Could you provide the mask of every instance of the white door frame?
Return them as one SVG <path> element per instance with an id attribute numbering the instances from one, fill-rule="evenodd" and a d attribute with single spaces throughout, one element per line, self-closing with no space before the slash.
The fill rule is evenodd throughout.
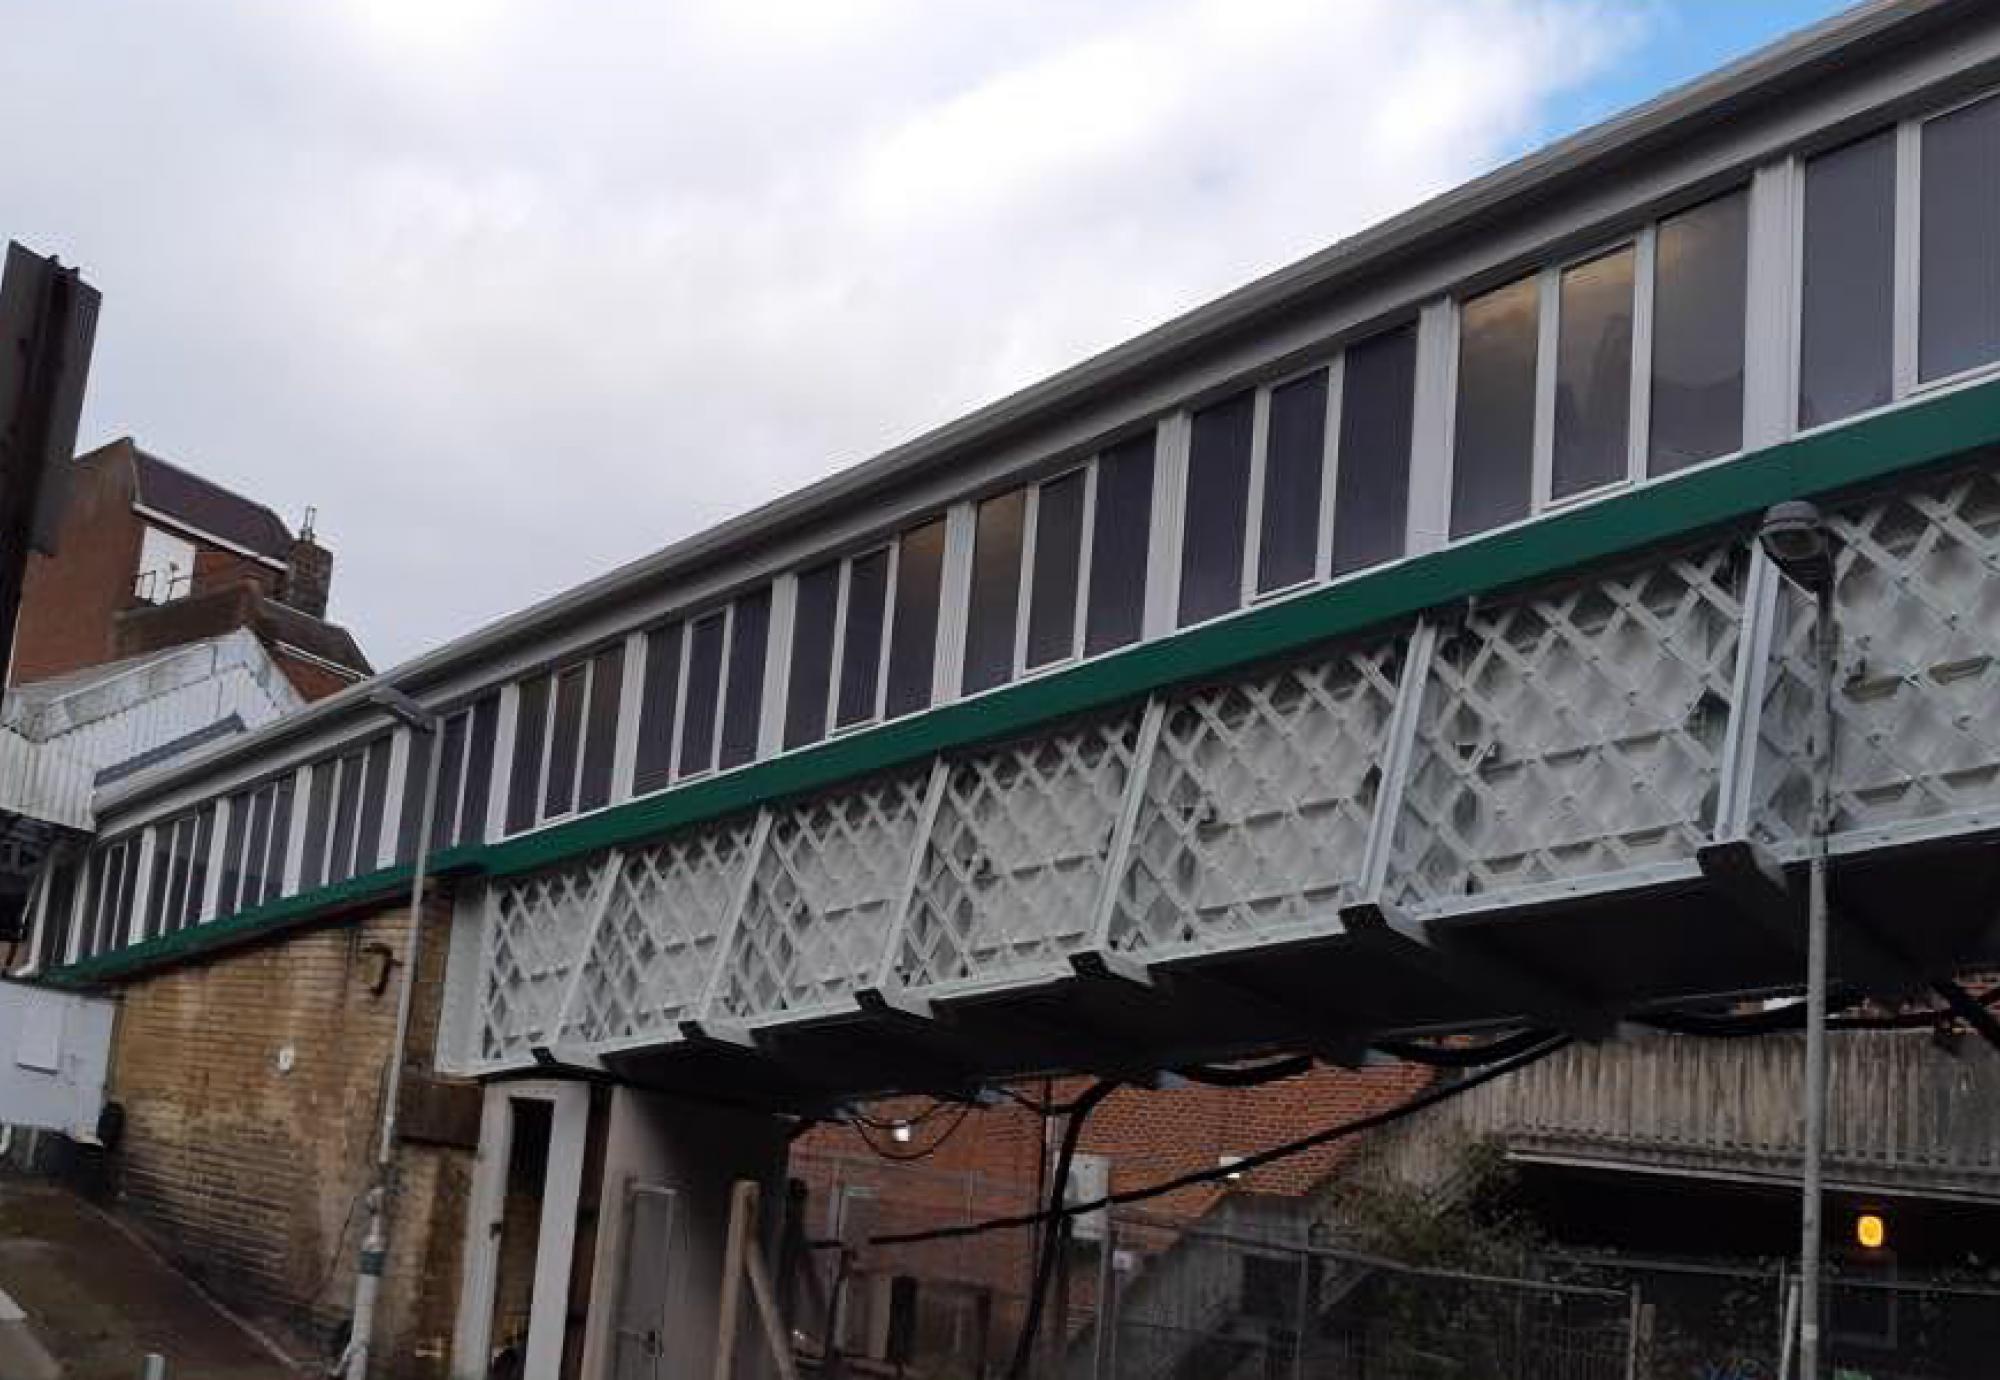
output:
<path id="1" fill-rule="evenodd" d="M 515 1128 L 514 1103 L 521 1100 L 550 1103 L 551 1134 L 539 1224 L 525 1374 L 551 1377 L 559 1372 L 568 1306 L 568 1290 L 589 1115 L 589 1088 L 576 1082 L 537 1080 L 488 1084 L 484 1090 L 480 1139 L 466 1218 L 466 1239 L 452 1356 L 453 1380 L 484 1380 L 490 1362 L 494 1297 L 497 1286 L 507 1173 Z"/>

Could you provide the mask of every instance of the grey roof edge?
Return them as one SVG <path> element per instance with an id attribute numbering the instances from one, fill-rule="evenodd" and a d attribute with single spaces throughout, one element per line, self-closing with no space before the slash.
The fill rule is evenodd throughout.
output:
<path id="1" fill-rule="evenodd" d="M 1379 266 L 1438 237 L 1466 234 L 1511 203 L 1565 181 L 1590 176 L 1607 160 L 1628 157 L 1658 142 L 1690 137 L 1749 99 L 1762 101 L 1851 60 L 1857 49 L 1892 32 L 1916 38 L 1930 20 L 1975 7 L 1972 0 L 1866 0 L 1600 122 L 1540 148 L 915 438 L 480 627 L 248 734 L 137 777 L 98 801 L 99 813 L 140 804 L 188 775 L 329 727 L 343 714 L 367 707 L 366 698 L 376 678 L 414 694 L 458 664 L 545 634 L 597 601 L 626 594 L 764 541 L 800 518 L 838 504 L 857 502 L 956 452 L 999 442 L 1004 436 L 1119 380 L 1163 365 L 1187 350 L 1243 329 L 1264 315 Z"/>

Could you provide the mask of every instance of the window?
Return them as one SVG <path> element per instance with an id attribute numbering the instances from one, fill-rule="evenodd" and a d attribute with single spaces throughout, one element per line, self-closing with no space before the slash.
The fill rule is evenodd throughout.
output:
<path id="1" fill-rule="evenodd" d="M 755 758 L 759 744 L 770 617 L 770 590 L 767 586 L 690 621 L 662 625 L 646 633 L 634 791 L 644 793 L 708 771 L 740 765 Z"/>
<path id="2" fill-rule="evenodd" d="M 560 669 L 523 681 L 519 695 L 514 755 L 510 778 L 508 830 L 513 832 L 608 804 L 623 674 L 623 643 L 616 644 Z M 463 793 L 456 778 L 474 720 L 458 717 L 444 725 L 441 771 L 452 774 L 449 791 L 444 776 L 440 776 L 440 816 L 434 827 L 442 838 L 443 804 Z M 483 805 L 477 822 L 483 827 Z"/>
<path id="3" fill-rule="evenodd" d="M 1236 609 L 1240 603 L 1255 410 L 1253 393 L 1243 393 L 1193 415 L 1185 496 L 1178 621 L 1182 628 Z"/>
<path id="4" fill-rule="evenodd" d="M 1743 431 L 1745 346 L 1747 322 L 1748 196 L 1740 190 L 1662 221 L 1657 229 L 1653 299 L 1648 473 L 1659 476 L 1741 449 Z"/>
<path id="5" fill-rule="evenodd" d="M 1271 390 L 1262 482 L 1256 589 L 1264 594 L 1309 581 L 1316 575 L 1326 441 L 1326 422 L 1329 393 L 1329 371 L 1322 369 Z"/>
<path id="6" fill-rule="evenodd" d="M 215 812 L 213 803 L 156 827 L 145 930 L 148 939 L 174 933 L 199 921 L 204 906 Z"/>
<path id="7" fill-rule="evenodd" d="M 142 543 L 133 592 L 136 598 L 149 604 L 163 604 L 190 595 L 196 549 L 193 543 L 181 537 L 147 525 L 142 530 Z"/>
<path id="8" fill-rule="evenodd" d="M 46 895 L 43 902 L 41 928 L 37 938 L 35 965 L 38 971 L 45 972 L 61 965 L 67 960 L 80 863 L 73 860 L 54 863 L 46 874 Z"/>
<path id="9" fill-rule="evenodd" d="M 785 721 L 785 746 L 792 749 L 826 737 L 831 702 L 836 726 L 843 728 L 873 721 L 881 712 L 885 672 L 885 637 L 895 548 L 881 548 L 841 561 L 832 562 L 801 574 L 797 582 Z"/>
<path id="10" fill-rule="evenodd" d="M 1452 467 L 1450 535 L 1455 538 L 1472 535 L 1527 515 L 1531 508 L 1539 309 L 1537 280 L 1530 277 L 1465 302 L 1461 310 L 1457 396 Z"/>
<path id="11" fill-rule="evenodd" d="M 1156 442 L 1151 429 L 1107 448 L 1098 458 L 1091 529 L 1089 579 L 1086 613 L 1085 652 L 1089 655 L 1101 654 L 1138 641 L 1143 632 L 1152 517 Z"/>
<path id="12" fill-rule="evenodd" d="M 295 778 L 290 774 L 229 796 L 217 914 L 229 915 L 278 899 L 283 893 Z"/>
<path id="13" fill-rule="evenodd" d="M 89 885 L 82 914 L 79 958 L 87 958 L 123 947 L 127 941 L 137 879 L 140 847 L 137 835 L 102 846 L 93 852 L 89 866 Z"/>
<path id="14" fill-rule="evenodd" d="M 932 695 L 947 524 L 941 518 L 905 533 L 899 541 L 884 713 L 889 717 L 896 717 L 928 707 Z"/>
<path id="15" fill-rule="evenodd" d="M 1630 445 L 1632 339 L 1636 250 L 1627 246 L 1562 271 L 1559 282 L 1551 497 L 1561 500 L 1626 478 Z"/>
<path id="16" fill-rule="evenodd" d="M 1989 98 L 1929 121 L 1922 133 L 1920 224 L 1919 376 L 1924 382 L 1945 378 L 2000 359 L 2000 98 Z"/>
<path id="17" fill-rule="evenodd" d="M 1896 161 L 1896 132 L 1891 130 L 1816 158 L 1806 165 L 1798 416 L 1799 426 L 1807 428 L 1835 421 L 1889 402 L 1892 391 Z"/>
<path id="18" fill-rule="evenodd" d="M 339 883 L 377 869 L 391 739 L 384 736 L 364 746 L 311 766 L 300 886 L 302 890 Z"/>
<path id="19" fill-rule="evenodd" d="M 1017 490 L 982 502 L 977 511 L 962 684 L 963 692 L 970 694 L 1006 683 L 1012 679 L 1026 498 L 1026 490 Z"/>
<path id="20" fill-rule="evenodd" d="M 1035 669 L 1075 655 L 1088 476 L 1086 470 L 1076 470 L 1040 485 L 1036 490 L 1033 546 L 1024 666 Z"/>
<path id="21" fill-rule="evenodd" d="M 1340 575 L 1402 556 L 1405 547 L 1416 375 L 1416 329 L 1414 324 L 1384 333 L 1347 349 L 1344 358 L 1334 502 L 1332 572 Z"/>
<path id="22" fill-rule="evenodd" d="M 433 812 L 431 846 L 434 851 L 481 841 L 484 837 L 498 717 L 498 695 L 489 694 L 470 706 L 445 715 L 431 744 L 440 755 Z M 424 739 L 413 737 L 397 856 L 398 863 L 412 862 L 416 854 L 418 817 L 422 807 L 423 774 L 429 768 L 422 756 Z"/>

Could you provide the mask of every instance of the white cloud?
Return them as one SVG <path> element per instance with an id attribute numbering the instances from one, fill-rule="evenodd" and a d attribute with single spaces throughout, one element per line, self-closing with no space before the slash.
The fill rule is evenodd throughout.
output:
<path id="1" fill-rule="evenodd" d="M 19 136 L 0 145 L 0 228 L 82 265 L 107 295 L 85 439 L 124 433 L 296 513 L 313 502 L 339 555 L 334 609 L 385 663 L 898 441 L 1459 181 L 1535 137 L 1549 99 L 1600 70 L 1633 36 L 1633 23 L 1595 0 L 1112 0 L 1087 7 L 1059 0 L 794 0 L 645 7 L 535 0 L 365 0 L 316 6 L 124 5 L 75 0 L 18 13 L 0 64 L 0 113 Z"/>

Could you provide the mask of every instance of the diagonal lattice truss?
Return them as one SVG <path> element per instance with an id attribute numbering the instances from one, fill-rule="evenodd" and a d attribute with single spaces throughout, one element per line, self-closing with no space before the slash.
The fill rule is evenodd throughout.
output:
<path id="1" fill-rule="evenodd" d="M 748 817 L 719 827 L 699 829 L 620 856 L 595 927 L 582 981 L 577 982 L 564 1022 L 564 1037 L 602 1050 L 673 1038 L 681 1020 L 695 1018 L 719 958 L 722 937 L 755 829 Z"/>
<path id="2" fill-rule="evenodd" d="M 1361 874 L 1397 692 L 1401 643 L 1390 642 L 1350 648 L 1180 695 L 1166 704 L 1112 911 L 1107 942 L 1117 950 L 1153 957 L 1208 951 L 1319 926 L 1334 928 L 1339 907 L 1352 899 Z"/>
<path id="3" fill-rule="evenodd" d="M 888 777 L 793 804 L 775 813 L 740 916 L 725 954 L 713 1015 L 747 1024 L 817 1011 L 851 1010 L 853 994 L 874 980 L 888 942 L 892 916 L 905 887 L 924 802 L 927 774 L 915 773 Z"/>
<path id="4" fill-rule="evenodd" d="M 1137 710 L 960 758 L 948 765 L 934 822 L 926 841 L 891 977 L 897 985 L 931 991 L 1067 971 L 1066 958 L 1087 942 L 1098 903 L 1112 836 L 1134 766 L 1141 711 Z"/>
<path id="5" fill-rule="evenodd" d="M 1836 543 L 1835 610 L 1839 642 L 1834 680 L 1833 827 L 1836 834 L 1867 830 L 1906 833 L 1939 828 L 1941 821 L 2000 806 L 2000 523 L 2000 482 L 1990 466 L 1975 466 L 1907 488 L 1884 492 L 1829 514 Z M 1812 724 L 1818 684 L 1814 600 L 1787 584 L 1779 592 L 1772 660 L 1758 728 L 1750 827 L 1753 835 L 1781 850 L 1799 842 L 1808 826 L 1814 755 Z"/>
<path id="6" fill-rule="evenodd" d="M 479 978 L 474 1056 L 480 1065 L 525 1058 L 534 1046 L 552 1044 L 563 1001 L 588 931 L 603 871 L 601 859 L 496 884 L 488 894 Z"/>
<path id="7" fill-rule="evenodd" d="M 1743 559 L 1740 548 L 1717 548 L 1667 558 L 1471 608 L 1457 624 L 1441 630 L 1417 721 L 1408 785 L 1400 805 L 1391 873 L 1392 896 L 1413 908 L 1446 907 L 1528 886 L 1624 872 L 1656 863 L 1691 859 L 1713 824 L 1741 628 Z"/>

